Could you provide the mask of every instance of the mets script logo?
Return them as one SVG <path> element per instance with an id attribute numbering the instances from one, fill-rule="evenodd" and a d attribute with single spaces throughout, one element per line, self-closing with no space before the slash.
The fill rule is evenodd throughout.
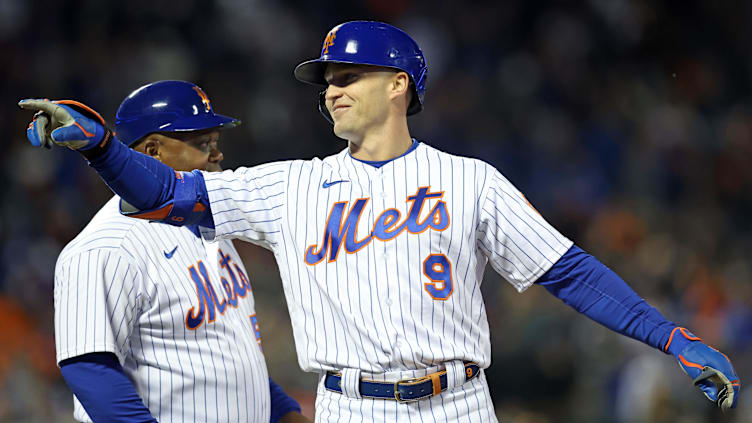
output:
<path id="1" fill-rule="evenodd" d="M 193 89 L 197 92 L 201 99 L 204 105 L 205 111 L 207 112 L 211 112 L 211 106 L 210 101 L 208 97 L 202 89 L 197 86 L 193 86 Z"/>
<path id="2" fill-rule="evenodd" d="M 401 221 L 401 214 L 399 210 L 394 208 L 385 210 L 375 221 L 372 231 L 366 236 L 359 240 L 357 232 L 358 222 L 369 199 L 363 198 L 356 200 L 344 218 L 344 212 L 348 202 L 340 202 L 334 203 L 327 219 L 325 232 L 321 243 L 308 246 L 305 252 L 305 262 L 309 265 L 315 265 L 327 257 L 329 262 L 335 261 L 343 243 L 346 252 L 352 254 L 367 246 L 374 238 L 384 241 L 392 240 L 406 230 L 413 234 L 418 234 L 430 229 L 441 231 L 445 230 L 450 224 L 450 218 L 445 201 L 439 200 L 424 219 L 420 221 L 422 209 L 427 199 L 435 198 L 439 199 L 443 197 L 444 192 L 430 192 L 430 186 L 419 188 L 414 195 L 407 197 L 406 201 L 411 204 L 406 217 Z"/>
<path id="3" fill-rule="evenodd" d="M 190 308 L 186 314 L 185 321 L 186 327 L 191 330 L 198 329 L 204 322 L 213 323 L 218 314 L 223 315 L 228 307 L 238 308 L 239 299 L 245 298 L 252 290 L 250 281 L 238 265 L 232 262 L 229 254 L 224 254 L 220 248 L 219 253 L 220 259 L 219 263 L 230 278 L 230 282 L 224 277 L 220 277 L 220 282 L 225 294 L 220 297 L 214 288 L 205 265 L 201 260 L 197 265 L 190 266 L 188 270 L 195 285 L 198 303 L 198 311 L 195 306 Z"/>
<path id="4" fill-rule="evenodd" d="M 332 30 L 331 30 L 326 37 L 322 48 L 322 54 L 328 54 L 328 47 L 333 46 L 336 35 L 337 28 L 336 30 L 336 28 Z"/>

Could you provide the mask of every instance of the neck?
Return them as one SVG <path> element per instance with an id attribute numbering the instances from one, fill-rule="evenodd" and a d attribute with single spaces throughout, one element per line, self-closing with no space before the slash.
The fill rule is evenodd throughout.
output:
<path id="1" fill-rule="evenodd" d="M 405 117 L 397 122 L 387 123 L 370 131 L 360 139 L 352 139 L 348 140 L 348 145 L 350 153 L 355 159 L 370 161 L 383 161 L 392 159 L 401 155 L 411 147 L 412 141 L 407 124 Z"/>

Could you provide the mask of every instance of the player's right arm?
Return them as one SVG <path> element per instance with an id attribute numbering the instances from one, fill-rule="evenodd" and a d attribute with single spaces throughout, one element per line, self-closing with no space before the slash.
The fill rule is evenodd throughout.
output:
<path id="1" fill-rule="evenodd" d="M 64 379 L 93 422 L 157 422 L 138 394 L 132 382 L 125 373 L 116 356 L 110 353 L 93 353 L 79 356 L 60 362 L 60 369 Z"/>
<path id="2" fill-rule="evenodd" d="M 71 100 L 23 100 L 18 104 L 21 108 L 38 111 L 27 130 L 27 137 L 34 146 L 61 145 L 80 152 L 108 185 L 126 203 L 124 208 L 131 216 L 163 221 L 177 226 L 193 224 L 212 226 L 206 187 L 200 172 L 177 172 L 157 160 L 128 148 L 113 135 L 100 115 L 87 106 Z"/>
<path id="3" fill-rule="evenodd" d="M 27 137 L 34 146 L 57 144 L 79 151 L 113 191 L 122 198 L 121 211 L 127 216 L 161 221 L 176 226 L 196 224 L 206 229 L 203 236 L 210 239 L 214 236 L 240 238 L 269 248 L 276 243 L 276 237 L 279 233 L 280 207 L 283 201 L 289 165 L 279 163 L 231 171 L 206 173 L 196 170 L 189 172 L 177 172 L 157 160 L 126 147 L 105 127 L 102 118 L 88 107 L 72 101 L 24 100 L 18 104 L 23 108 L 39 111 L 27 130 Z"/>

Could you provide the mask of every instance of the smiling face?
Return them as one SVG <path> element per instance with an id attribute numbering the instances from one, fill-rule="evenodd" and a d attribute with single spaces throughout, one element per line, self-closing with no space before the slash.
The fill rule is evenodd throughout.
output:
<path id="1" fill-rule="evenodd" d="M 153 157 L 176 170 L 181 171 L 203 170 L 212 172 L 221 170 L 220 163 L 223 159 L 223 155 L 218 146 L 219 136 L 219 129 L 206 129 L 208 130 L 182 132 L 154 133 L 148 135 L 134 147 L 135 150 Z"/>
<path id="2" fill-rule="evenodd" d="M 325 104 L 334 122 L 334 133 L 339 137 L 356 143 L 367 135 L 369 131 L 377 131 L 389 118 L 394 109 L 393 101 L 400 94 L 404 95 L 404 90 L 409 82 L 408 74 L 387 68 L 363 65 L 356 65 L 332 63 L 327 66 L 324 76 L 328 84 L 325 96 Z"/>

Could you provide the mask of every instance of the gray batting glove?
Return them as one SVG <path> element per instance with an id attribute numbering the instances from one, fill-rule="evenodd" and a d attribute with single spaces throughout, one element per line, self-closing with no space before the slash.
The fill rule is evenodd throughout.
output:
<path id="1" fill-rule="evenodd" d="M 27 137 L 33 146 L 49 148 L 54 144 L 64 146 L 74 150 L 85 151 L 100 145 L 104 145 L 111 135 L 110 131 L 106 128 L 104 119 L 95 111 L 82 103 L 71 100 L 64 100 L 52 101 L 44 99 L 24 99 L 17 104 L 24 110 L 34 110 L 38 112 L 27 128 Z"/>

